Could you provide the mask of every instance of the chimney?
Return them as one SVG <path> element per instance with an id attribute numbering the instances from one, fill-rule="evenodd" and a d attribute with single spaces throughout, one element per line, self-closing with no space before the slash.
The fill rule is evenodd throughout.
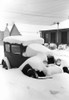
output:
<path id="1" fill-rule="evenodd" d="M 8 23 L 6 23 L 6 27 L 8 27 Z"/>

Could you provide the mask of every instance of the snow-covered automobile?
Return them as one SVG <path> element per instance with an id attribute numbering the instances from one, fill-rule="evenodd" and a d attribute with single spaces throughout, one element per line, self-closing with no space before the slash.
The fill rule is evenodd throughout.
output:
<path id="1" fill-rule="evenodd" d="M 24 61 L 30 57 L 31 56 L 26 56 L 26 53 L 25 52 L 28 46 L 33 43 L 39 44 L 43 45 L 41 44 L 44 44 L 44 39 L 40 37 L 33 37 L 35 36 L 31 37 L 17 36 L 9 36 L 5 38 L 4 39 L 3 41 L 4 45 L 4 54 L 5 56 L 3 60 L 2 59 L 2 64 L 4 68 L 8 69 L 9 68 L 16 68 L 14 67 L 18 68 Z"/>
<path id="2" fill-rule="evenodd" d="M 69 74 L 65 73 L 63 73 L 63 71 L 61 67 L 62 66 L 59 66 L 61 61 L 59 59 L 58 66 L 55 65 L 54 61 L 54 57 L 53 57 L 50 55 L 48 55 L 49 57 L 49 59 L 48 59 L 47 59 L 47 55 L 45 53 L 40 53 L 35 56 L 31 57 L 28 59 L 23 63 L 21 65 L 19 68 L 15 68 L 7 70 L 4 70 L 6 69 L 0 67 L 0 91 L 1 97 L 0 95 L 1 100 L 47 100 L 45 99 L 50 100 L 69 100 Z M 53 61 L 50 64 L 50 59 Z M 49 60 L 48 62 L 47 60 Z"/>
<path id="3" fill-rule="evenodd" d="M 31 57 L 24 62 L 19 68 L 23 73 L 24 74 L 30 77 L 39 78 L 45 78 L 43 77 L 47 78 L 45 77 L 50 76 L 54 74 L 61 73 L 63 72 L 63 68 L 60 66 L 59 68 L 59 65 L 60 61 L 57 65 L 55 62 L 55 60 L 53 56 L 49 56 L 49 59 L 46 55 L 45 57 L 45 54 L 41 53 L 43 54 L 39 53 L 41 54 L 37 54 L 36 56 Z"/>

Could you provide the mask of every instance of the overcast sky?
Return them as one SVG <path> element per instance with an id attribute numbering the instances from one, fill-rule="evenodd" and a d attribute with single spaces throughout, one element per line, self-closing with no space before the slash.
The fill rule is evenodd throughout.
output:
<path id="1" fill-rule="evenodd" d="M 0 24 L 1 22 L 5 22 L 8 23 L 6 22 L 13 23 L 17 22 L 21 23 L 26 24 L 43 25 L 49 25 L 47 24 L 52 25 L 54 23 L 56 23 L 67 19 L 69 15 L 69 0 L 0 0 Z"/>

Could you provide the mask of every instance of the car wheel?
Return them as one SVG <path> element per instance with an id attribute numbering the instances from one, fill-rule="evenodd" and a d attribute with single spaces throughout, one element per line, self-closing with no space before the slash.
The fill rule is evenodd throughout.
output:
<path id="1" fill-rule="evenodd" d="M 34 69 L 31 68 L 27 70 L 27 75 L 30 77 L 37 78 L 37 77 L 36 73 Z"/>
<path id="2" fill-rule="evenodd" d="M 8 67 L 5 61 L 3 59 L 2 62 L 3 68 L 8 69 Z"/>

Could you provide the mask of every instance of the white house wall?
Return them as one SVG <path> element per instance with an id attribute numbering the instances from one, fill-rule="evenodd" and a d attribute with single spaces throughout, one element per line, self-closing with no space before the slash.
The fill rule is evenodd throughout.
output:
<path id="1" fill-rule="evenodd" d="M 4 34 L 4 32 L 0 32 L 0 40 L 3 40 Z"/>
<path id="2" fill-rule="evenodd" d="M 6 28 L 4 32 L 4 38 L 8 36 L 9 36 L 10 33 L 7 27 Z"/>

